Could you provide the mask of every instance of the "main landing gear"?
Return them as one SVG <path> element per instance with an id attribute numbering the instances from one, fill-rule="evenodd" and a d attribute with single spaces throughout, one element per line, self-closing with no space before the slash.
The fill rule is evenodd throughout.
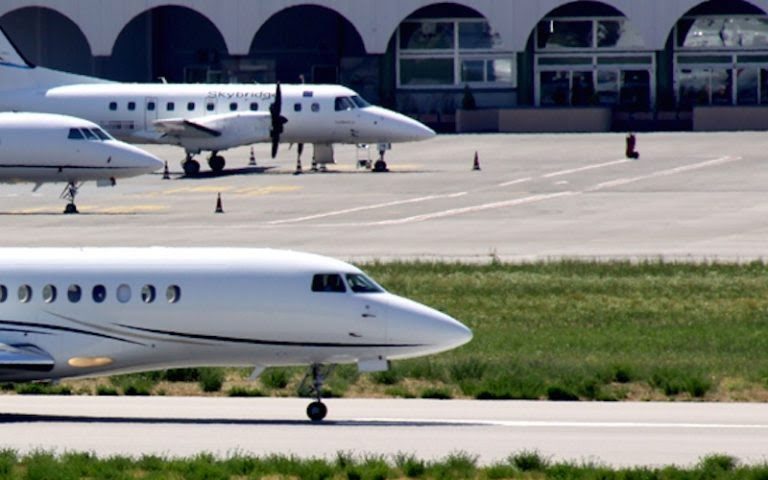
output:
<path id="1" fill-rule="evenodd" d="M 326 417 L 328 410 L 326 405 L 322 401 L 322 386 L 326 377 L 330 372 L 331 367 L 323 368 L 323 366 L 319 364 L 313 364 L 309 373 L 302 383 L 304 383 L 311 374 L 312 380 L 310 390 L 315 399 L 316 400 L 309 404 L 306 410 L 307 415 L 312 422 L 320 422 Z"/>
<path id="2" fill-rule="evenodd" d="M 75 204 L 75 198 L 79 188 L 79 185 L 74 182 L 69 182 L 59 197 L 68 201 L 68 202 L 63 213 L 66 214 L 78 214 L 79 212 Z"/>
<path id="3" fill-rule="evenodd" d="M 188 152 L 185 158 L 182 162 L 181 165 L 186 176 L 193 176 L 199 174 L 200 170 L 200 163 L 193 158 L 193 154 Z M 220 155 L 214 150 L 208 158 L 208 164 L 211 170 L 217 173 L 223 171 L 226 162 L 224 157 Z"/>
<path id="4" fill-rule="evenodd" d="M 189 176 L 193 176 L 198 174 L 200 170 L 200 166 L 199 162 L 193 159 L 193 155 L 189 151 L 186 155 L 185 160 L 182 161 L 181 165 L 184 171 L 185 175 Z"/>

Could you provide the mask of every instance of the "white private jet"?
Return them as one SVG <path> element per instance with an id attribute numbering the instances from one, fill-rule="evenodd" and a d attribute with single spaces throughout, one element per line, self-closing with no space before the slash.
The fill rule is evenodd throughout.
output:
<path id="1" fill-rule="evenodd" d="M 117 141 L 92 122 L 78 118 L 54 114 L 0 112 L 0 183 L 35 183 L 35 190 L 45 183 L 67 183 L 62 195 L 68 202 L 64 213 L 77 213 L 75 197 L 82 182 L 94 181 L 100 186 L 115 186 L 116 179 L 141 175 L 158 170 L 164 165 L 158 158 L 136 147 Z"/>
<path id="2" fill-rule="evenodd" d="M 33 111 L 69 114 L 96 122 L 117 138 L 132 143 L 153 143 L 178 145 L 185 149 L 186 157 L 182 164 L 186 174 L 196 174 L 201 167 L 192 155 L 205 151 L 211 152 L 208 162 L 212 170 L 221 172 L 226 162 L 219 152 L 233 147 L 271 141 L 273 159 L 281 142 L 297 143 L 299 166 L 304 143 L 312 143 L 314 147 L 313 164 L 321 166 L 334 162 L 333 143 L 378 144 L 380 156 L 375 170 L 385 171 L 384 153 L 392 143 L 424 140 L 434 136 L 435 132 L 417 121 L 387 109 L 370 105 L 354 91 L 340 85 L 196 84 L 149 84 L 121 83 L 37 67 L 27 61 L 0 29 L 0 109 Z"/>
<path id="3" fill-rule="evenodd" d="M 312 421 L 322 420 L 327 412 L 321 396 L 325 365 L 356 362 L 360 371 L 386 371 L 390 360 L 428 355 L 457 347 L 471 340 L 472 332 L 453 318 L 418 303 L 388 293 L 356 267 L 334 259 L 311 254 L 267 249 L 217 248 L 26 248 L 0 249 L 0 381 L 35 381 L 196 366 L 254 366 L 254 378 L 267 366 L 310 365 L 314 400 L 306 410 Z"/>

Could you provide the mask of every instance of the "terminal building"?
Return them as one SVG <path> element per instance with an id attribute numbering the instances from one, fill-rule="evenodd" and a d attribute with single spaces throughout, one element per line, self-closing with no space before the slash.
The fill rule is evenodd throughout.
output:
<path id="1" fill-rule="evenodd" d="M 442 131 L 585 131 L 661 129 L 768 129 L 768 0 L 459 0 L 448 2 L 421 0 L 314 0 L 310 3 L 297 0 L 102 0 L 4 0 L 0 6 L 0 25 L 31 63 L 120 81 L 338 83 L 351 87 L 369 100 L 417 118 Z"/>

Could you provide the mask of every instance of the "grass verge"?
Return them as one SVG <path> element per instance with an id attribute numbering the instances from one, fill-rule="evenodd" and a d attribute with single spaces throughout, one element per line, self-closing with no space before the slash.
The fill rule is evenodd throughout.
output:
<path id="1" fill-rule="evenodd" d="M 46 451 L 38 451 L 23 455 L 11 450 L 1 450 L 0 455 L 0 477 L 7 479 L 71 479 L 94 478 L 125 479 L 150 478 L 199 479 L 289 478 L 314 479 L 391 479 L 410 478 L 435 479 L 596 479 L 726 479 L 767 478 L 768 464 L 742 465 L 735 458 L 723 455 L 714 455 L 703 458 L 691 468 L 671 467 L 656 468 L 642 467 L 615 469 L 597 464 L 580 464 L 550 461 L 536 452 L 520 452 L 509 456 L 506 460 L 487 466 L 478 466 L 476 457 L 463 453 L 455 453 L 436 461 L 425 461 L 408 454 L 399 454 L 391 458 L 373 455 L 359 457 L 341 452 L 334 460 L 306 459 L 277 455 L 259 457 L 237 454 L 224 458 L 218 458 L 206 453 L 187 458 L 166 458 L 147 454 L 138 458 L 119 456 L 101 458 L 89 453 L 68 453 L 58 456 Z"/>
<path id="2" fill-rule="evenodd" d="M 564 261 L 524 264 L 506 264 L 496 261 L 483 265 L 439 263 L 373 263 L 361 266 L 390 291 L 425 303 L 452 315 L 472 328 L 476 337 L 468 345 L 442 355 L 397 362 L 388 373 L 358 374 L 354 366 L 338 367 L 325 385 L 329 396 L 382 396 L 444 398 L 584 400 L 661 400 L 768 401 L 768 288 L 768 265 L 758 262 L 743 264 L 696 264 Z M 62 390 L 17 386 L 18 393 L 193 394 L 226 395 L 234 390 L 234 394 L 296 395 L 305 368 L 275 368 L 266 370 L 256 384 L 247 384 L 248 369 L 184 369 L 114 377 L 108 383 L 86 384 L 64 381 Z"/>

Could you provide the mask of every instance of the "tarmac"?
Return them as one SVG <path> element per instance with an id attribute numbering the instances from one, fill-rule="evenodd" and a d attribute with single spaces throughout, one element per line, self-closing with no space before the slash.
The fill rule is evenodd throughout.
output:
<path id="1" fill-rule="evenodd" d="M 47 184 L 34 193 L 30 184 L 0 185 L 0 218 L 4 225 L 0 246 L 252 246 L 305 250 L 353 261 L 404 259 L 429 259 L 482 262 L 494 259 L 518 261 L 564 258 L 597 258 L 746 261 L 765 258 L 768 173 L 765 168 L 766 140 L 764 133 L 658 133 L 637 135 L 638 160 L 625 159 L 624 134 L 494 135 L 442 135 L 425 142 L 395 145 L 387 155 L 390 173 L 373 173 L 356 165 L 360 152 L 353 146 L 336 147 L 336 163 L 324 173 L 309 173 L 312 147 L 304 148 L 303 175 L 293 175 L 297 148 L 283 145 L 276 160 L 269 158 L 268 145 L 255 146 L 256 166 L 249 166 L 249 147 L 224 152 L 228 168 L 219 176 L 208 171 L 203 157 L 203 173 L 194 179 L 183 176 L 179 164 L 184 152 L 177 147 L 153 146 L 146 148 L 169 162 L 171 180 L 162 180 L 162 172 L 119 182 L 114 188 L 84 184 L 77 199 L 81 215 L 61 215 L 65 201 L 56 198 L 63 185 Z M 222 196 L 223 215 L 214 213 L 218 193 Z M 472 171 L 476 151 L 481 169 Z"/>

